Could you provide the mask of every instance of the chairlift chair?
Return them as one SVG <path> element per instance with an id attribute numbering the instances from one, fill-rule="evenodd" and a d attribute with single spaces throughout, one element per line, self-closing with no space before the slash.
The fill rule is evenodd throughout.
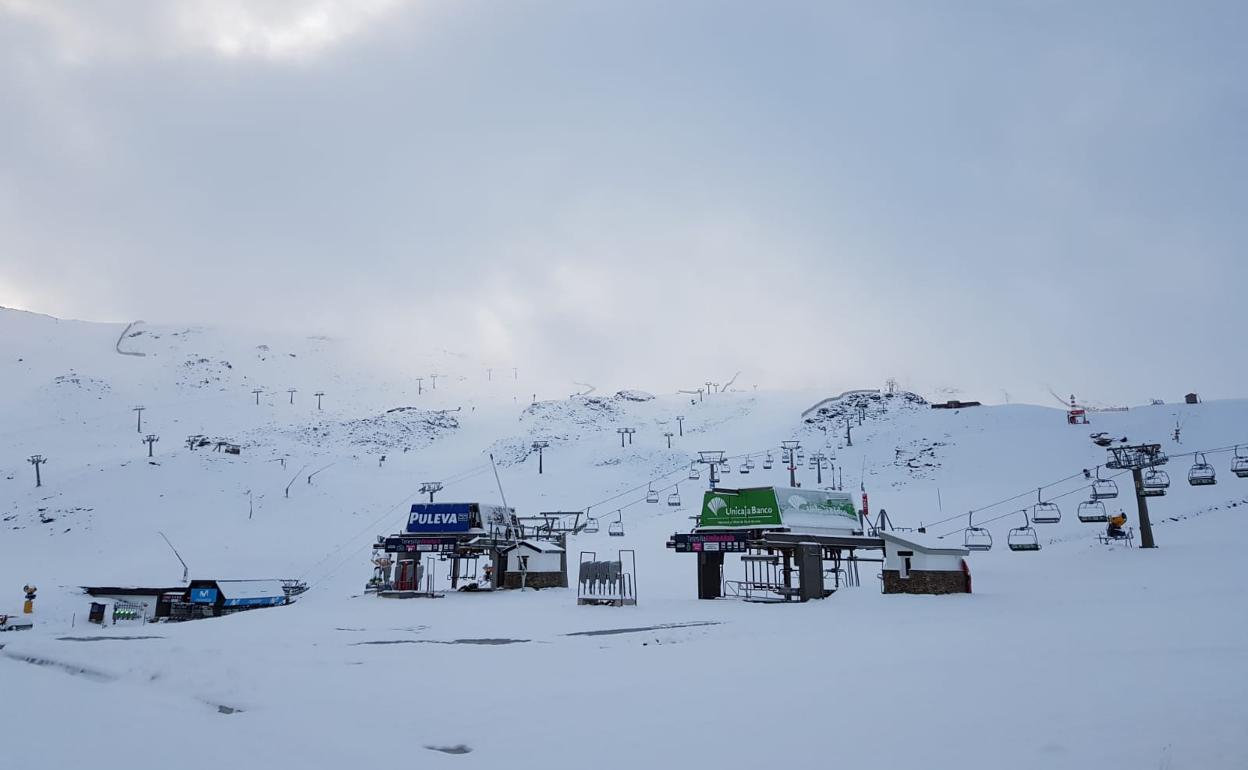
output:
<path id="1" fill-rule="evenodd" d="M 1108 514 L 1103 502 L 1094 499 L 1079 503 L 1077 510 L 1077 516 L 1080 522 L 1085 523 L 1103 523 L 1108 522 Z"/>
<path id="2" fill-rule="evenodd" d="M 1193 465 L 1188 474 L 1188 483 L 1192 486 L 1203 486 L 1216 484 L 1216 472 L 1212 465 L 1207 462 L 1203 453 L 1196 453 L 1196 461 Z"/>
<path id="3" fill-rule="evenodd" d="M 1092 500 L 1098 500 L 1113 499 L 1118 496 L 1118 487 L 1116 482 L 1111 479 L 1101 479 L 1099 476 L 1099 466 L 1097 469 L 1097 477 L 1093 483 L 1091 495 Z"/>
<path id="4" fill-rule="evenodd" d="M 1031 519 L 1031 523 L 1040 523 L 1047 524 L 1060 522 L 1061 518 L 1061 513 L 1060 508 L 1056 503 L 1043 501 L 1041 498 L 1041 490 L 1038 490 L 1038 501 L 1033 508 Z"/>
<path id="5" fill-rule="evenodd" d="M 1007 545 L 1011 551 L 1037 551 L 1041 549 L 1037 533 L 1028 520 L 1026 510 L 1022 510 L 1025 520 L 1024 525 L 1010 530 L 1007 537 Z"/>
<path id="6" fill-rule="evenodd" d="M 726 475 L 731 473 L 731 467 L 730 463 L 724 462 L 720 467 L 720 473 Z"/>
<path id="7" fill-rule="evenodd" d="M 990 531 L 986 529 L 974 526 L 972 520 L 972 514 L 968 512 L 968 526 L 964 531 L 964 540 L 963 547 L 970 551 L 987 551 L 991 550 L 993 543 L 992 537 Z"/>
<path id="8" fill-rule="evenodd" d="M 658 503 L 659 499 L 659 493 L 650 486 L 649 485 L 646 497 L 646 502 L 652 504 Z"/>
<path id="9" fill-rule="evenodd" d="M 587 516 L 586 522 L 583 528 L 583 532 L 588 533 L 596 533 L 600 530 L 598 518 Z"/>
<path id="10" fill-rule="evenodd" d="M 678 488 L 667 496 L 667 505 L 670 507 L 679 507 L 682 505 Z"/>
<path id="11" fill-rule="evenodd" d="M 774 461 L 772 455 L 768 454 L 764 460 L 763 467 L 765 470 L 769 470 L 773 468 Z"/>
<path id="12" fill-rule="evenodd" d="M 608 531 L 608 535 L 614 537 L 621 537 L 625 535 L 622 520 L 622 510 L 617 510 L 617 520 L 609 524 Z"/>
<path id="13" fill-rule="evenodd" d="M 700 470 L 696 468 L 697 467 L 691 464 L 688 476 L 689 480 L 700 480 Z"/>
<path id="14" fill-rule="evenodd" d="M 1151 468 L 1146 471 L 1143 477 L 1140 492 L 1143 497 L 1153 497 L 1164 496 L 1170 484 L 1170 480 L 1167 471 Z"/>
<path id="15" fill-rule="evenodd" d="M 1241 454 L 1240 447 L 1236 446 L 1231 468 L 1232 473 L 1240 478 L 1248 478 L 1248 455 Z"/>
<path id="16" fill-rule="evenodd" d="M 750 466 L 747 461 L 747 463 L 741 463 L 738 468 L 738 471 L 743 474 L 747 474 L 750 473 Z"/>

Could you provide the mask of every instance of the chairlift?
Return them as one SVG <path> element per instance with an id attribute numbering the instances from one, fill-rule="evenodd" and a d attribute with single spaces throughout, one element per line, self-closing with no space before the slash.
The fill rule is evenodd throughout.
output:
<path id="1" fill-rule="evenodd" d="M 773 468 L 774 462 L 772 455 L 769 453 L 764 460 L 763 467 L 765 470 L 769 470 Z"/>
<path id="2" fill-rule="evenodd" d="M 609 524 L 608 531 L 608 535 L 614 537 L 621 537 L 625 535 L 622 520 L 622 510 L 617 510 L 617 520 Z"/>
<path id="3" fill-rule="evenodd" d="M 1060 508 L 1056 503 L 1043 501 L 1041 497 L 1042 489 L 1037 490 L 1038 501 L 1033 508 L 1031 519 L 1031 523 L 1040 523 L 1047 524 L 1060 522 L 1061 518 L 1061 513 Z"/>
<path id="4" fill-rule="evenodd" d="M 1085 523 L 1103 523 L 1108 521 L 1108 514 L 1106 509 L 1104 503 L 1096 499 L 1090 499 L 1079 504 L 1077 510 L 1077 516 L 1080 522 Z"/>
<path id="5" fill-rule="evenodd" d="M 582 531 L 586 533 L 597 533 L 600 529 L 598 520 L 596 517 L 588 516 Z"/>
<path id="6" fill-rule="evenodd" d="M 1149 468 L 1143 476 L 1140 493 L 1144 497 L 1153 497 L 1164 496 L 1170 484 L 1170 479 L 1166 471 L 1153 468 Z"/>
<path id="7" fill-rule="evenodd" d="M 731 473 L 731 467 L 730 463 L 724 462 L 720 467 L 720 473 L 726 475 Z"/>
<path id="8" fill-rule="evenodd" d="M 700 480 L 700 470 L 696 466 L 691 463 L 691 464 L 688 476 L 689 480 Z"/>
<path id="9" fill-rule="evenodd" d="M 1010 530 L 1007 537 L 1007 545 L 1011 551 L 1037 551 L 1041 549 L 1037 534 L 1027 517 L 1025 508 L 1022 512 L 1025 519 L 1024 525 Z"/>
<path id="10" fill-rule="evenodd" d="M 1203 453 L 1198 452 L 1195 456 L 1196 461 L 1188 473 L 1188 483 L 1192 486 L 1203 486 L 1216 484 L 1216 472 L 1212 465 L 1207 462 Z"/>
<path id="11" fill-rule="evenodd" d="M 1116 482 L 1111 479 L 1101 479 L 1099 475 L 1099 465 L 1096 471 L 1097 477 L 1093 483 L 1091 495 L 1092 500 L 1098 500 L 1113 499 L 1118 496 L 1118 487 Z"/>
<path id="12" fill-rule="evenodd" d="M 681 500 L 678 488 L 677 486 L 676 490 L 669 494 L 667 498 L 667 505 L 670 507 L 675 507 L 677 508 L 681 506 Z"/>
<path id="13" fill-rule="evenodd" d="M 964 540 L 963 547 L 970 551 L 988 551 L 992 549 L 993 541 L 990 531 L 973 525 L 972 514 L 968 511 L 968 526 L 964 532 Z"/>
<path id="14" fill-rule="evenodd" d="M 647 494 L 645 499 L 647 503 L 654 504 L 658 503 L 659 499 L 659 493 L 650 485 L 648 488 Z"/>
<path id="15" fill-rule="evenodd" d="M 1235 452 L 1231 466 L 1231 470 L 1238 478 L 1248 478 L 1248 455 L 1241 454 L 1240 447 L 1236 446 L 1234 452 Z"/>

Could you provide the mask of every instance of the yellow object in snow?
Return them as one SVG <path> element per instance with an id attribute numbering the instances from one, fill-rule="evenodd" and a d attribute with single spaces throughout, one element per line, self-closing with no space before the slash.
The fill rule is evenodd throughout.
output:
<path id="1" fill-rule="evenodd" d="M 1126 514 L 1119 513 L 1109 519 L 1110 526 L 1121 528 L 1126 523 L 1127 519 Z"/>
<path id="2" fill-rule="evenodd" d="M 23 614 L 33 614 L 33 600 L 28 599 L 24 601 L 23 610 Z"/>

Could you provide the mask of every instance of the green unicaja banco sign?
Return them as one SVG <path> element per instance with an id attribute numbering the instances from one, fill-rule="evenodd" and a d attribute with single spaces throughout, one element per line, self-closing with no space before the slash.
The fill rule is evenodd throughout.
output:
<path id="1" fill-rule="evenodd" d="M 746 527 L 781 526 L 782 522 L 779 505 L 773 488 L 742 490 L 731 493 L 719 491 L 709 491 L 705 493 L 699 521 L 699 527 Z"/>

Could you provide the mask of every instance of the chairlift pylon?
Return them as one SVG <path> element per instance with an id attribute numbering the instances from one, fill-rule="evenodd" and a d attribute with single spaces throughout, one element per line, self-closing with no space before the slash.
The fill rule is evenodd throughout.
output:
<path id="1" fill-rule="evenodd" d="M 1090 499 L 1079 504 L 1077 510 L 1077 516 L 1080 522 L 1085 523 L 1103 523 L 1108 521 L 1108 514 L 1103 502 L 1095 499 Z"/>
<path id="2" fill-rule="evenodd" d="M 1041 549 L 1037 533 L 1030 523 L 1025 509 L 1020 512 L 1024 515 L 1024 526 L 1011 529 L 1007 536 L 1007 545 L 1011 551 L 1037 551 Z"/>
<path id="3" fill-rule="evenodd" d="M 1042 524 L 1057 523 L 1061 521 L 1061 514 L 1060 507 L 1055 503 L 1042 500 L 1042 488 L 1037 491 L 1038 501 L 1033 508 L 1033 512 L 1030 518 L 1032 523 Z"/>
<path id="4" fill-rule="evenodd" d="M 1216 484 L 1216 472 L 1212 465 L 1207 462 L 1204 453 L 1198 452 L 1195 455 L 1195 461 L 1188 474 L 1188 481 L 1190 486 L 1204 486 Z"/>
<path id="5" fill-rule="evenodd" d="M 968 526 L 964 532 L 964 548 L 971 551 L 990 551 L 993 544 L 992 536 L 989 530 L 973 526 L 973 513 L 968 512 Z"/>

